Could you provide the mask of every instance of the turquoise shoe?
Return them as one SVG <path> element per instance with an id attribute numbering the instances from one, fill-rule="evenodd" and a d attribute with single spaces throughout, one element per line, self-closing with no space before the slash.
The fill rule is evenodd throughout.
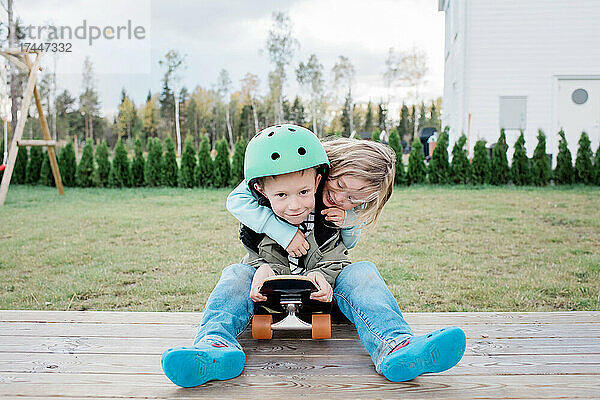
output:
<path id="1" fill-rule="evenodd" d="M 216 343 L 211 344 L 200 344 L 193 347 L 179 347 L 166 350 L 162 355 L 161 364 L 163 370 L 166 376 L 175 384 L 182 387 L 192 387 L 201 385 L 210 380 L 224 380 L 231 379 L 240 375 L 244 368 L 246 358 L 244 352 L 236 348 L 229 347 Z"/>
<path id="2" fill-rule="evenodd" d="M 449 369 L 460 361 L 464 353 L 466 345 L 466 335 L 459 327 L 447 327 L 422 336 L 412 337 L 403 342 L 384 358 L 381 364 L 381 372 L 389 381 L 400 382 L 411 380 L 424 373 L 438 373 Z"/>

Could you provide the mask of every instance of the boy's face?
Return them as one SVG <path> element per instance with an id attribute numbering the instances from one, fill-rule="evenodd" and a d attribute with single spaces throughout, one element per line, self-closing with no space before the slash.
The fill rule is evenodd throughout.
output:
<path id="1" fill-rule="evenodd" d="M 263 182 L 263 187 L 257 184 L 254 185 L 255 189 L 265 196 L 270 202 L 273 212 L 279 217 L 294 225 L 298 225 L 303 222 L 315 206 L 315 194 L 321 178 L 321 176 L 316 174 L 315 169 L 311 168 L 300 171 L 264 178 Z"/>

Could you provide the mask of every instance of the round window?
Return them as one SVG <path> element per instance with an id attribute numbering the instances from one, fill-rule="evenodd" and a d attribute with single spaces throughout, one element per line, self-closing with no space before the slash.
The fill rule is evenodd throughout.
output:
<path id="1" fill-rule="evenodd" d="M 588 97 L 588 92 L 584 89 L 580 89 L 573 90 L 572 97 L 572 101 L 577 104 L 583 104 L 587 101 Z"/>

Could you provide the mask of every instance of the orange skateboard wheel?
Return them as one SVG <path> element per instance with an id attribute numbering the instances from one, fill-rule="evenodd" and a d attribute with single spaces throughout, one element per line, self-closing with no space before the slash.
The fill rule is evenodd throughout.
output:
<path id="1" fill-rule="evenodd" d="M 272 315 L 254 315 L 252 321 L 252 337 L 255 339 L 272 339 L 272 331 L 271 327 L 272 321 Z"/>
<path id="2" fill-rule="evenodd" d="M 312 339 L 327 339 L 331 338 L 331 318 L 330 314 L 312 314 Z"/>

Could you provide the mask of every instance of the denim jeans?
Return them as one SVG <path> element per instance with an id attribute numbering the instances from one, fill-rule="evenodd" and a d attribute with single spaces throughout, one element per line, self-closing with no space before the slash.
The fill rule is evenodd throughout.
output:
<path id="1" fill-rule="evenodd" d="M 358 262 L 346 266 L 337 277 L 333 295 L 341 311 L 356 327 L 360 339 L 375 364 L 377 372 L 381 372 L 379 367 L 384 357 L 399 343 L 413 334 L 410 327 L 404 320 L 397 303 L 373 263 L 369 262 Z M 244 331 L 250 322 L 254 311 L 254 303 L 249 296 L 252 280 L 256 269 L 246 264 L 234 264 L 223 270 L 219 281 L 208 299 L 194 343 L 209 342 L 219 342 L 243 350 L 237 339 L 238 335 Z"/>

